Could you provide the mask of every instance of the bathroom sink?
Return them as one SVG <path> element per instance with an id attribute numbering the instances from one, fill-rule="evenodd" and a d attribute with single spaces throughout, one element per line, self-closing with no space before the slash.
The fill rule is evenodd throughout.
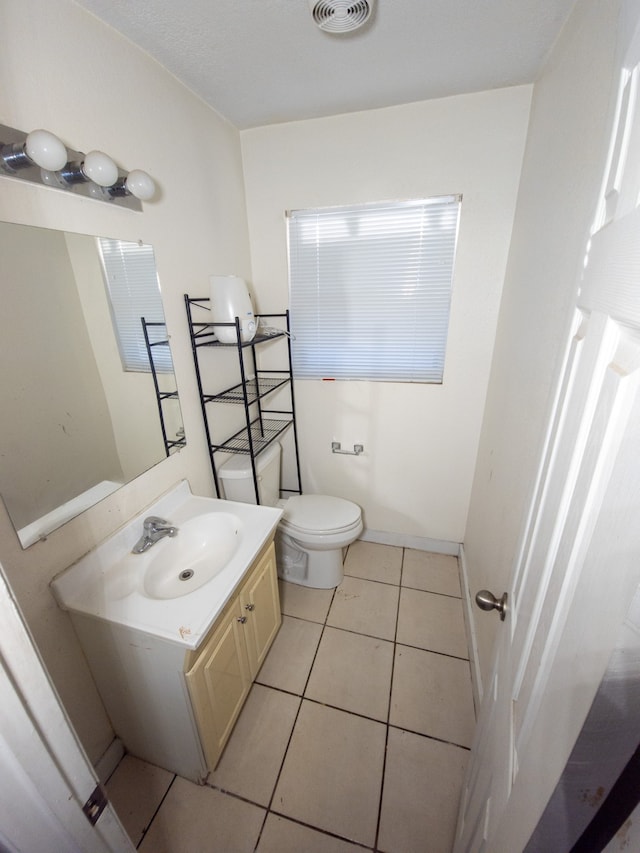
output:
<path id="1" fill-rule="evenodd" d="M 237 588 L 252 564 L 273 536 L 282 514 L 282 509 L 192 495 L 188 483 L 184 481 L 51 581 L 51 586 L 59 605 L 70 612 L 87 615 L 138 630 L 190 649 L 196 648 Z M 141 536 L 145 518 L 156 515 L 178 529 L 175 537 L 163 537 L 142 553 L 131 553 Z"/>
<path id="2" fill-rule="evenodd" d="M 143 587 L 147 596 L 158 599 L 170 599 L 188 594 L 199 588 L 224 570 L 240 545 L 242 534 L 242 524 L 239 518 L 231 513 L 221 512 L 204 514 L 181 524 L 176 537 L 163 539 L 148 551 L 148 563 L 144 574 Z"/>

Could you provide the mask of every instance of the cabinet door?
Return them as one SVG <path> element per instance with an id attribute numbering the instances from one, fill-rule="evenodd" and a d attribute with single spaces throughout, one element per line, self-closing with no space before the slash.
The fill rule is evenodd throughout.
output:
<path id="1" fill-rule="evenodd" d="M 194 665 L 185 675 L 192 701 L 208 766 L 213 769 L 216 764 L 250 688 L 252 678 L 249 671 L 244 633 L 245 625 L 240 621 L 242 616 L 237 600 L 206 644 Z"/>
<path id="2" fill-rule="evenodd" d="M 251 678 L 254 678 L 261 666 L 281 623 L 281 618 L 274 544 L 272 543 L 250 574 L 240 593 L 240 602 L 243 614 L 248 617 L 244 625 Z"/>

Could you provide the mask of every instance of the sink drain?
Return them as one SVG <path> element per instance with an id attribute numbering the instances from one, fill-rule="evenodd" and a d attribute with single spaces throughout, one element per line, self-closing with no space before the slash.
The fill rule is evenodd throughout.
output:
<path id="1" fill-rule="evenodd" d="M 181 572 L 180 572 L 179 576 L 179 580 L 184 581 L 186 581 L 190 579 L 194 576 L 194 572 L 192 569 L 188 569 Z"/>

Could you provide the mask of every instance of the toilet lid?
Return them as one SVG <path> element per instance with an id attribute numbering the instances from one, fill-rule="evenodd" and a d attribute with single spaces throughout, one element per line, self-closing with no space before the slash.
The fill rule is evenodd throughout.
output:
<path id="1" fill-rule="evenodd" d="M 359 506 L 349 501 L 337 497 L 318 495 L 301 495 L 289 498 L 284 505 L 284 514 L 282 520 L 288 528 L 296 528 L 302 531 L 322 533 L 329 533 L 347 528 L 359 522 L 361 515 L 361 510 Z"/>

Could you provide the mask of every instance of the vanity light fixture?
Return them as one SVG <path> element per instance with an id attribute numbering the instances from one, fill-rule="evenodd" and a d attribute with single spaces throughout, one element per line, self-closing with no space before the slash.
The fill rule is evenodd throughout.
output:
<path id="1" fill-rule="evenodd" d="M 143 170 L 135 169 L 130 172 L 126 178 L 118 180 L 114 185 L 109 188 L 109 192 L 114 196 L 130 194 L 141 200 L 145 201 L 151 199 L 155 192 L 155 183 L 151 177 Z"/>
<path id="2" fill-rule="evenodd" d="M 128 173 L 120 170 L 114 160 L 103 152 L 95 150 L 87 154 L 67 148 L 58 137 L 48 131 L 40 129 L 27 133 L 0 124 L 0 174 L 59 189 L 71 190 L 78 194 L 128 207 L 132 209 L 141 210 L 140 200 L 149 201 L 156 192 L 155 182 L 146 172 L 136 169 Z"/>
<path id="3" fill-rule="evenodd" d="M 68 162 L 63 169 L 59 169 L 59 175 L 66 184 L 74 184 L 79 182 L 92 181 L 100 187 L 109 187 L 114 185 L 118 179 L 118 168 L 115 162 L 106 154 L 100 151 L 90 151 L 81 162 Z"/>
<path id="4" fill-rule="evenodd" d="M 0 152 L 0 157 L 5 168 L 10 172 L 19 170 L 35 164 L 47 170 L 59 170 L 67 163 L 67 151 L 61 140 L 52 133 L 45 130 L 35 130 L 28 134 L 23 143 L 15 142 L 2 145 Z"/>

